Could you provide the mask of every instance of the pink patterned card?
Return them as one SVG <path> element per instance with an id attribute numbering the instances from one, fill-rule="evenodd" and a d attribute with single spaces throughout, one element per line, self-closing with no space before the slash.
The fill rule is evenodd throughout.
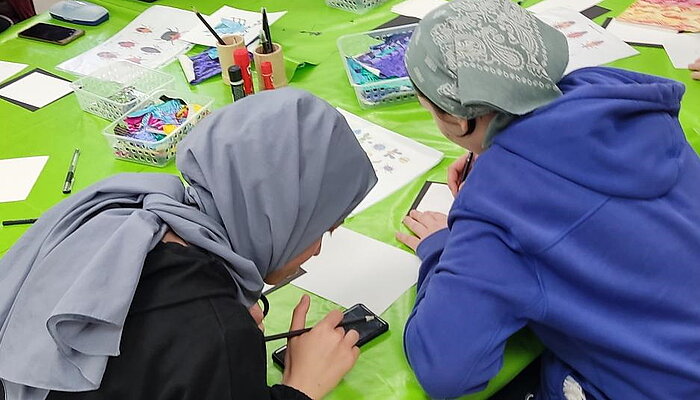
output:
<path id="1" fill-rule="evenodd" d="M 700 32 L 700 0 L 639 0 L 634 3 L 617 18 L 621 21 L 665 27 L 681 31 L 696 32 Z"/>

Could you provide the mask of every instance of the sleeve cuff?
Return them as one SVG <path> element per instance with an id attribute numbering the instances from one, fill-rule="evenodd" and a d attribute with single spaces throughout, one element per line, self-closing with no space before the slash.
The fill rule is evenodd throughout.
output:
<path id="1" fill-rule="evenodd" d="M 449 234 L 449 228 L 445 228 L 441 230 L 434 233 L 422 240 L 416 250 L 416 255 L 423 261 L 431 255 L 438 251 L 442 251 L 448 238 Z"/>

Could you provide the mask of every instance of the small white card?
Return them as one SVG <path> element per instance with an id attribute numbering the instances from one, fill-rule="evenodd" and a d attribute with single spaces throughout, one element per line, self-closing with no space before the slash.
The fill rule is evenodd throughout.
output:
<path id="1" fill-rule="evenodd" d="M 0 83 L 6 80 L 14 75 L 18 73 L 27 67 L 27 64 L 16 63 L 12 62 L 4 61 L 0 60 Z"/>
<path id="2" fill-rule="evenodd" d="M 361 302 L 378 315 L 382 313 L 408 289 L 416 283 L 420 261 L 415 255 L 347 229 L 340 227 L 329 236 L 324 237 L 320 254 L 301 266 L 308 272 L 292 281 L 293 285 L 316 294 L 347 308 Z"/>
<path id="3" fill-rule="evenodd" d="M 553 9 L 562 7 L 573 10 L 579 12 L 583 11 L 601 2 L 603 0 L 544 0 L 527 8 L 530 12 L 538 13 Z"/>
<path id="4" fill-rule="evenodd" d="M 0 202 L 6 202 L 21 201 L 27 198 L 46 163 L 49 156 L 36 156 L 31 157 L 8 159 L 0 160 Z"/>
<path id="5" fill-rule="evenodd" d="M 436 8 L 447 3 L 447 0 L 407 0 L 392 7 L 391 11 L 400 15 L 422 19 L 431 11 Z"/>
<path id="6" fill-rule="evenodd" d="M 424 186 L 411 209 L 415 209 L 422 212 L 429 211 L 439 212 L 448 215 L 454 201 L 454 198 L 447 184 L 428 181 Z"/>
<path id="7" fill-rule="evenodd" d="M 620 21 L 613 18 L 606 27 L 606 31 L 612 34 L 622 40 L 629 43 L 635 43 L 657 45 L 662 45 L 667 40 L 678 34 L 677 31 L 654 26 L 637 24 Z"/>
<path id="8" fill-rule="evenodd" d="M 688 69 L 689 64 L 700 58 L 700 33 L 680 33 L 664 41 L 663 45 L 674 67 L 678 69 Z"/>
<path id="9" fill-rule="evenodd" d="M 34 70 L 13 82 L 7 84 L 0 89 L 0 97 L 33 111 L 43 107 L 69 94 L 73 91 L 69 86 L 70 82 L 66 80 L 55 77 L 41 70 Z"/>

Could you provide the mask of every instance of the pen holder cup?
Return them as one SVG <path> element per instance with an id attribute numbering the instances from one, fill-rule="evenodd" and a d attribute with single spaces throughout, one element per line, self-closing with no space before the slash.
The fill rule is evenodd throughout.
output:
<path id="1" fill-rule="evenodd" d="M 263 47 L 261 46 L 257 47 L 254 52 L 254 61 L 257 71 L 259 88 L 263 88 L 264 84 L 262 75 L 260 72 L 262 63 L 267 62 L 271 62 L 273 70 L 273 83 L 275 88 L 283 87 L 288 85 L 288 81 L 286 76 L 284 56 L 282 46 L 276 43 L 273 43 L 273 53 L 263 53 Z"/>
<path id="2" fill-rule="evenodd" d="M 240 35 L 222 35 L 221 38 L 227 45 L 222 45 L 217 42 L 217 48 L 219 61 L 222 71 L 221 75 L 223 80 L 226 85 L 230 85 L 230 82 L 228 74 L 228 68 L 234 64 L 234 59 L 233 54 L 236 49 L 241 48 L 245 48 L 244 38 Z"/>

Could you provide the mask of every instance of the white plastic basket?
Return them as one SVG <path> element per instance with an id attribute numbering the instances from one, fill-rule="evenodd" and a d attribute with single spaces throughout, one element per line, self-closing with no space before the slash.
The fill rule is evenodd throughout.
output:
<path id="1" fill-rule="evenodd" d="M 337 8 L 356 13 L 361 14 L 387 1 L 385 0 L 326 0 L 326 4 L 331 7 Z"/>
<path id="2" fill-rule="evenodd" d="M 174 77 L 168 74 L 150 69 L 131 62 L 121 60 L 113 62 L 89 75 L 77 80 L 70 85 L 75 93 L 81 108 L 85 111 L 109 120 L 114 120 L 136 105 L 140 101 L 157 90 L 169 88 L 174 80 Z"/>
<path id="3" fill-rule="evenodd" d="M 168 90 L 159 90 L 120 116 L 102 131 L 109 144 L 115 158 L 161 167 L 165 166 L 175 155 L 178 143 L 190 132 L 194 125 L 210 112 L 214 99 L 210 97 L 189 93 L 184 93 Z M 132 112 L 159 103 L 159 98 L 164 95 L 171 98 L 178 98 L 183 100 L 189 105 L 198 104 L 202 108 L 195 112 L 190 112 L 186 121 L 171 133 L 159 141 L 155 142 L 141 140 L 125 136 L 115 134 L 115 129 L 126 129 L 124 118 Z"/>
<path id="4" fill-rule="evenodd" d="M 360 33 L 341 36 L 337 41 L 338 49 L 350 83 L 354 90 L 359 103 L 362 108 L 371 108 L 382 105 L 403 103 L 415 100 L 415 91 L 408 77 L 395 78 L 360 84 L 354 82 L 346 59 L 368 51 L 371 46 L 394 34 L 413 32 L 417 24 L 411 24 Z"/>

